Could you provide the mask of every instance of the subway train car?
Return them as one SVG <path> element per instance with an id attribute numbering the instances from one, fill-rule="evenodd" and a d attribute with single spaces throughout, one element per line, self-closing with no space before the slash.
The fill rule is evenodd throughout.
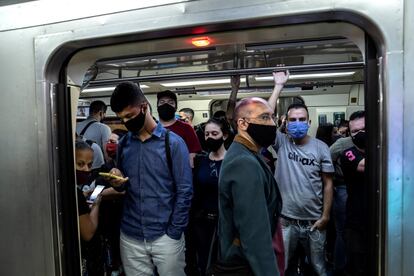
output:
<path id="1" fill-rule="evenodd" d="M 195 124 L 205 121 L 216 111 L 226 109 L 231 92 L 230 76 L 241 76 L 237 98 L 252 96 L 269 97 L 272 87 L 271 73 L 278 65 L 280 70 L 290 70 L 291 77 L 278 102 L 278 115 L 282 114 L 289 103 L 299 99 L 309 105 L 313 136 L 319 124 L 348 118 L 353 111 L 365 109 L 367 113 L 367 129 L 369 144 L 367 162 L 370 190 L 369 242 L 370 246 L 369 275 L 414 275 L 414 217 L 409 214 L 414 207 L 414 117 L 411 109 L 414 105 L 414 67 L 411 63 L 414 59 L 414 1 L 402 0 L 255 0 L 154 0 L 142 1 L 0 1 L 0 84 L 2 99 L 0 103 L 0 152 L 4 152 L 0 161 L 0 211 L 2 224 L 0 228 L 0 270 L 2 275 L 80 275 L 80 250 L 76 201 L 74 157 L 74 126 L 77 119 L 81 120 L 91 100 L 100 99 L 107 103 L 115 85 L 124 80 L 138 82 L 154 107 L 156 92 L 168 89 L 177 94 L 180 108 L 189 107 L 195 110 Z M 108 124 L 117 124 L 116 117 L 108 112 Z"/>

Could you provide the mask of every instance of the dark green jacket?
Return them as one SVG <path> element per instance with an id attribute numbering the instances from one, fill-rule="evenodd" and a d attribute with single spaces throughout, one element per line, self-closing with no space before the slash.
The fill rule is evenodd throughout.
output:
<path id="1" fill-rule="evenodd" d="M 219 181 L 219 233 L 220 261 L 230 264 L 248 264 L 256 276 L 275 276 L 279 275 L 274 251 L 272 247 L 272 240 L 276 225 L 281 209 L 281 197 L 275 180 L 272 173 L 264 161 L 257 154 L 257 149 L 247 140 L 240 136 L 236 136 L 235 141 L 229 149 L 223 161 Z"/>

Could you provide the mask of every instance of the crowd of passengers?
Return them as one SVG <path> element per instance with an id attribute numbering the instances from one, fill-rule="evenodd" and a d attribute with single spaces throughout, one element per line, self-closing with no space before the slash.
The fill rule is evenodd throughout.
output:
<path id="1" fill-rule="evenodd" d="M 316 138 L 307 135 L 310 125 L 308 107 L 300 101 L 289 106 L 285 115 L 275 121 L 275 113 L 278 97 L 289 77 L 289 72 L 273 72 L 275 87 L 268 101 L 258 97 L 243 98 L 226 112 L 220 111 L 205 123 L 193 127 L 194 110 L 187 108 L 181 109 L 177 115 L 177 97 L 172 91 L 164 91 L 157 94 L 158 120 L 153 117 L 149 103 L 136 83 L 124 82 L 117 85 L 110 99 L 110 107 L 122 121 L 127 130 L 116 129 L 112 131 L 103 121 L 106 113 L 106 104 L 101 101 L 91 102 L 89 117 L 76 125 L 76 172 L 82 263 L 82 275 L 173 275 L 254 275 L 258 276 L 295 275 L 367 275 L 367 199 L 368 187 L 365 174 L 365 111 L 354 112 L 347 121 L 343 121 L 337 126 L 330 124 L 319 125 Z M 106 187 L 95 200 L 87 200 L 97 185 Z M 232 77 L 232 89 L 238 89 L 238 77 Z M 110 172 L 109 176 L 100 176 L 100 172 Z"/>

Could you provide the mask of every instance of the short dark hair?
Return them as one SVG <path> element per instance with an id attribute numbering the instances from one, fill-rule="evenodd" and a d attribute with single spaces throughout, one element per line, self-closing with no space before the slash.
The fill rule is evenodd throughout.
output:
<path id="1" fill-rule="evenodd" d="M 349 121 L 348 120 L 344 120 L 342 119 L 338 125 L 338 128 L 345 127 L 349 127 Z"/>
<path id="2" fill-rule="evenodd" d="M 146 99 L 142 91 L 139 86 L 135 83 L 129 82 L 122 82 L 116 86 L 112 95 L 110 101 L 111 108 L 113 112 L 118 113 L 125 109 L 127 107 L 131 105 L 135 106 L 136 105 L 146 102 Z"/>
<path id="3" fill-rule="evenodd" d="M 228 135 L 230 134 L 231 130 L 230 131 L 230 126 L 226 119 L 225 118 L 211 117 L 204 125 L 203 131 L 204 129 L 205 131 L 205 126 L 208 124 L 213 123 L 219 126 L 223 133 L 223 134 Z"/>
<path id="4" fill-rule="evenodd" d="M 179 112 L 183 112 L 187 114 L 190 114 L 193 119 L 194 117 L 194 110 L 190 108 L 183 108 L 179 110 Z"/>
<path id="5" fill-rule="evenodd" d="M 294 103 L 290 105 L 289 106 L 286 113 L 286 117 L 288 117 L 288 114 L 289 110 L 294 109 L 298 109 L 302 108 L 306 110 L 308 119 L 309 119 L 309 113 L 308 109 L 306 105 L 302 103 Z"/>
<path id="6" fill-rule="evenodd" d="M 213 115 L 213 117 L 220 118 L 226 118 L 226 112 L 223 110 L 220 110 L 216 111 Z"/>
<path id="7" fill-rule="evenodd" d="M 107 107 L 107 106 L 104 102 L 100 100 L 96 100 L 91 103 L 89 109 L 89 114 L 92 115 L 96 114 L 97 113 L 103 111 L 101 112 L 106 113 Z"/>
<path id="8" fill-rule="evenodd" d="M 318 126 L 315 138 L 316 138 L 322 141 L 328 145 L 329 146 L 331 146 L 333 143 L 333 133 L 334 125 L 331 123 L 324 123 L 326 124 L 321 124 Z"/>
<path id="9" fill-rule="evenodd" d="M 89 150 L 93 151 L 92 147 L 87 143 L 87 142 L 80 138 L 76 138 L 75 143 L 75 150 Z"/>
<path id="10" fill-rule="evenodd" d="M 349 119 L 349 121 L 351 121 L 362 118 L 365 118 L 365 111 L 363 110 L 359 110 L 361 111 L 357 111 L 353 113 L 352 113 Z"/>
<path id="11" fill-rule="evenodd" d="M 166 91 L 158 92 L 157 95 L 157 104 L 159 100 L 164 97 L 167 97 L 174 100 L 175 102 L 176 107 L 177 105 L 177 98 L 176 94 L 169 90 L 164 90 Z"/>

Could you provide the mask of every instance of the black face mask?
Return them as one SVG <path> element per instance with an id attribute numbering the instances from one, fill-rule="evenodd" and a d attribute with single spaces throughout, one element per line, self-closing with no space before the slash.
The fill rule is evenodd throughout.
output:
<path id="1" fill-rule="evenodd" d="M 82 185 L 89 184 L 91 181 L 91 172 L 89 171 L 84 171 L 76 170 L 76 177 L 77 185 Z"/>
<path id="2" fill-rule="evenodd" d="M 271 145 L 275 142 L 277 127 L 273 125 L 266 125 L 250 123 L 247 129 L 247 132 L 254 141 L 262 147 L 266 148 Z"/>
<path id="3" fill-rule="evenodd" d="M 138 133 L 142 128 L 145 122 L 145 113 L 143 112 L 139 112 L 141 113 L 124 123 L 126 128 L 130 131 L 134 133 Z"/>
<path id="4" fill-rule="evenodd" d="M 164 104 L 157 107 L 157 108 L 160 119 L 161 119 L 164 121 L 168 121 L 174 118 L 176 110 L 177 109 L 167 103 Z"/>
<path id="5" fill-rule="evenodd" d="M 358 132 L 356 135 L 352 136 L 351 135 L 354 144 L 359 148 L 361 149 L 365 149 L 366 147 L 366 135 L 364 131 L 360 131 L 362 132 Z"/>
<path id="6" fill-rule="evenodd" d="M 205 140 L 206 147 L 207 147 L 209 151 L 215 152 L 221 147 L 224 142 L 223 138 L 216 139 L 210 138 L 209 138 Z"/>

